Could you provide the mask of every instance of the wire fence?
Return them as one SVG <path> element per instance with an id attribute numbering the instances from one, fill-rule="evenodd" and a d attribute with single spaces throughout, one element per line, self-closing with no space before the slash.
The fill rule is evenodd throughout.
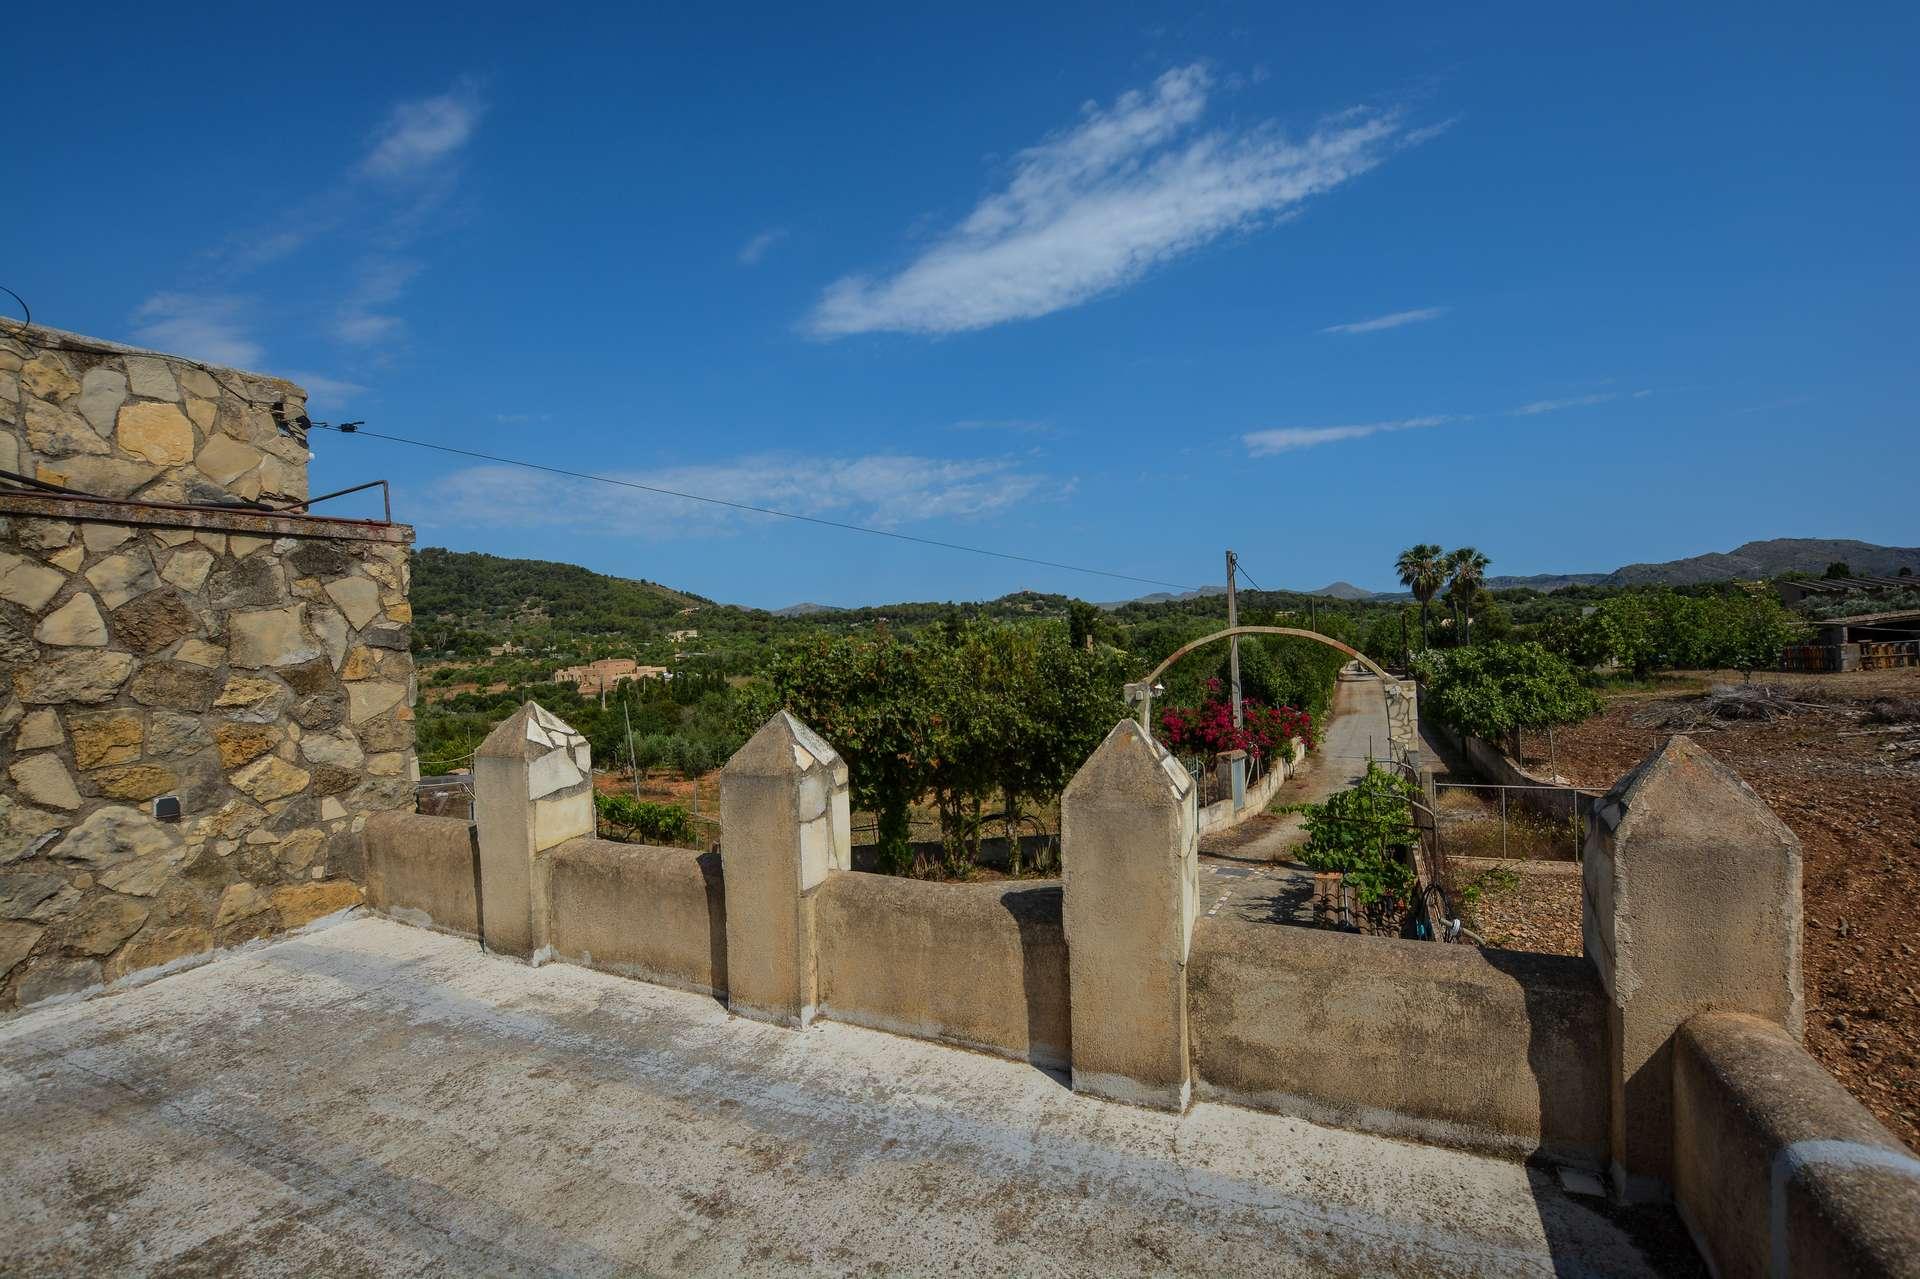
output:
<path id="1" fill-rule="evenodd" d="M 1579 861 L 1585 832 L 1585 794 L 1572 787 L 1436 782 L 1434 810 L 1435 841 L 1443 860 L 1459 857 Z"/>

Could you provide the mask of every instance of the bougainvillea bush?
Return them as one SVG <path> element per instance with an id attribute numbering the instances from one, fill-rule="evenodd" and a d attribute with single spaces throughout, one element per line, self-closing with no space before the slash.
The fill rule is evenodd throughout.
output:
<path id="1" fill-rule="evenodd" d="M 1311 748 L 1317 742 L 1315 726 L 1311 714 L 1289 706 L 1267 706 L 1242 698 L 1243 727 L 1234 728 L 1230 701 L 1222 697 L 1222 684 L 1217 678 L 1207 681 L 1208 698 L 1198 706 L 1164 708 L 1159 715 L 1158 736 L 1169 748 L 1181 754 L 1205 753 L 1210 755 L 1233 750 L 1244 750 L 1252 758 L 1261 758 L 1272 752 L 1286 753 L 1291 738 L 1303 738 Z"/>

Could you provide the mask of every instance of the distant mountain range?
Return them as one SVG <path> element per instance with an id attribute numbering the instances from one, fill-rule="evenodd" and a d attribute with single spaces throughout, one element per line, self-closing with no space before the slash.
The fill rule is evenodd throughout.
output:
<path id="1" fill-rule="evenodd" d="M 1856 574 L 1893 576 L 1904 566 L 1920 574 L 1920 547 L 1888 547 L 1851 539 L 1783 538 L 1747 542 L 1729 552 L 1704 554 L 1665 562 L 1628 564 L 1609 573 L 1489 577 L 1489 589 L 1529 588 L 1547 592 L 1571 585 L 1637 586 L 1642 585 L 1678 586 L 1733 579 L 1765 579 L 1791 572 L 1822 573 L 1832 562 L 1844 562 Z"/>
<path id="2" fill-rule="evenodd" d="M 1344 600 L 1364 600 L 1373 598 L 1375 593 L 1366 590 L 1344 580 L 1340 580 L 1317 589 L 1304 593 Z"/>
<path id="3" fill-rule="evenodd" d="M 1920 547 L 1890 547 L 1852 539 L 1782 538 L 1748 542 L 1727 553 L 1714 552 L 1665 562 L 1631 564 L 1606 572 L 1490 576 L 1485 584 L 1492 590 L 1526 588 L 1546 593 L 1573 585 L 1637 586 L 1648 585 L 1678 586 L 1733 579 L 1765 579 L 1789 572 L 1822 573 L 1832 562 L 1844 562 L 1857 575 L 1895 576 L 1903 566 L 1920 575 Z M 1343 580 L 1300 593 L 1345 600 L 1411 598 L 1406 591 L 1372 592 Z M 1225 592 L 1221 585 L 1182 594 L 1162 592 L 1139 597 L 1137 602 L 1154 603 L 1183 600 Z M 1110 609 L 1129 600 L 1101 605 Z"/>

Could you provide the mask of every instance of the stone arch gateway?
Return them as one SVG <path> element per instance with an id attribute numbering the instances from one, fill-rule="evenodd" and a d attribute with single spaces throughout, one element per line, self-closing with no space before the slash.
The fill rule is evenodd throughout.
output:
<path id="1" fill-rule="evenodd" d="M 1382 680 L 1391 743 L 1402 748 L 1409 760 L 1418 759 L 1419 743 L 1416 683 L 1393 676 L 1364 654 L 1346 644 L 1317 632 L 1300 628 L 1248 625 L 1230 627 L 1191 641 L 1177 649 L 1140 680 L 1126 685 L 1124 691 L 1128 701 L 1136 707 L 1136 716 L 1141 726 L 1151 732 L 1151 706 L 1156 680 L 1171 666 L 1194 651 L 1218 641 L 1249 635 L 1271 635 L 1290 636 L 1313 640 L 1345 653 Z"/>

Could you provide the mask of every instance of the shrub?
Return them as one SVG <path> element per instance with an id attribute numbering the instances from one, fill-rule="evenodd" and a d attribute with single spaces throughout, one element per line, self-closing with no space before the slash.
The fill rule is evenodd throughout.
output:
<path id="1" fill-rule="evenodd" d="M 1575 723 L 1599 712 L 1599 698 L 1574 668 L 1536 643 L 1508 643 L 1421 653 L 1415 661 L 1424 709 L 1463 733 L 1498 741 L 1515 730 Z"/>
<path id="2" fill-rule="evenodd" d="M 1214 754 L 1239 749 L 1258 759 L 1271 752 L 1286 753 L 1291 738 L 1304 738 L 1311 747 L 1316 742 L 1313 716 L 1290 706 L 1264 706 L 1248 698 L 1242 698 L 1242 728 L 1233 727 L 1230 701 L 1222 698 L 1220 680 L 1208 680 L 1208 700 L 1195 707 L 1169 706 L 1159 712 L 1158 734 L 1163 742 L 1177 752 Z"/>
<path id="3" fill-rule="evenodd" d="M 1669 590 L 1634 591 L 1603 601 L 1586 621 L 1588 636 L 1583 649 L 1600 652 L 1640 678 L 1658 669 L 1707 669 L 1727 667 L 1749 671 L 1777 662 L 1782 648 L 1794 642 L 1806 628 L 1769 593 L 1737 590 L 1718 595 L 1688 596 Z"/>
<path id="4" fill-rule="evenodd" d="M 1413 783 L 1388 769 L 1370 763 L 1367 774 L 1354 787 L 1329 797 L 1325 802 L 1300 807 L 1308 837 L 1301 859 L 1313 870 L 1342 872 L 1361 903 L 1379 913 L 1404 908 L 1413 900 L 1414 874 L 1401 853 L 1417 838 L 1412 828 Z"/>
<path id="5" fill-rule="evenodd" d="M 621 842 L 659 844 L 685 844 L 692 838 L 693 826 L 686 810 L 676 805 L 639 800 L 623 795 L 596 794 L 595 801 L 602 828 L 608 838 Z"/>

